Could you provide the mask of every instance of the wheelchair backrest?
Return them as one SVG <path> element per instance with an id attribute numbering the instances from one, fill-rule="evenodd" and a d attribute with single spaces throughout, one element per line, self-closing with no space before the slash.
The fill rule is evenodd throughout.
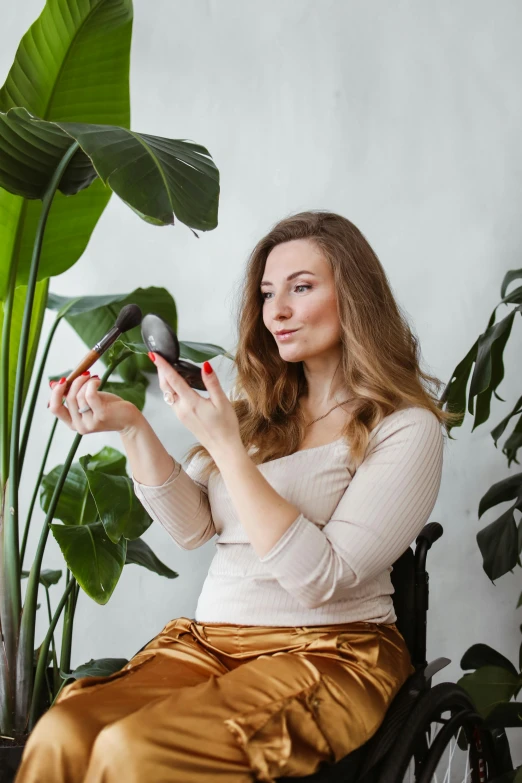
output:
<path id="1" fill-rule="evenodd" d="M 392 566 L 391 579 L 395 592 L 392 597 L 395 611 L 397 618 L 396 625 L 406 642 L 413 664 L 416 665 L 419 652 L 416 648 L 416 630 L 417 624 L 421 619 L 416 616 L 416 605 L 415 558 L 413 550 L 409 547 Z"/>

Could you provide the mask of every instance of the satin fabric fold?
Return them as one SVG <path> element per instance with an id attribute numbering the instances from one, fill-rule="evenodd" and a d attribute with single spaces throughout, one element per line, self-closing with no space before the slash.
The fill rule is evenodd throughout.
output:
<path id="1" fill-rule="evenodd" d="M 15 783 L 141 783 L 146 780 L 155 783 L 273 782 L 279 777 L 298 777 L 314 773 L 322 762 L 333 763 L 366 742 L 379 727 L 395 694 L 414 669 L 405 643 L 395 624 L 356 622 L 341 625 L 306 627 L 281 627 L 202 624 L 183 617 L 173 620 L 119 671 L 108 677 L 83 678 L 65 687 L 52 708 L 37 722 L 27 744 Z"/>

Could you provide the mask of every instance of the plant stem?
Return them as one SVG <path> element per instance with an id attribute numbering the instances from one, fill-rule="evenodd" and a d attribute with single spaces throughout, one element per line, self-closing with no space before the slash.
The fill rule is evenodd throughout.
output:
<path id="1" fill-rule="evenodd" d="M 64 687 L 67 683 L 67 679 L 62 679 L 61 685 L 58 689 L 50 706 L 53 706 L 61 692 Z"/>
<path id="2" fill-rule="evenodd" d="M 70 665 L 72 646 L 73 625 L 80 586 L 76 584 L 75 591 L 70 597 L 65 610 L 60 661 L 60 669 L 63 671 L 70 671 Z"/>
<path id="3" fill-rule="evenodd" d="M 60 670 L 64 672 L 70 670 L 70 665 L 72 641 L 72 629 L 74 594 L 70 594 L 65 610 L 63 625 L 61 650 L 60 655 Z M 71 573 L 68 568 L 67 573 L 67 584 L 72 577 Z"/>
<path id="4" fill-rule="evenodd" d="M 0 471 L 0 490 L 2 494 L 2 504 L 5 499 L 5 485 L 7 481 L 9 461 L 9 396 L 8 392 L 9 384 L 9 373 L 10 341 L 14 300 L 17 274 L 18 269 L 17 262 L 12 262 L 10 270 L 6 297 L 3 307 L 2 344 L 2 351 L 0 369 L 0 428 L 1 448 Z M 13 251 L 12 257 L 18 259 L 19 251 L 23 232 L 22 228 L 23 222 L 22 218 L 27 208 L 27 202 L 23 201 Z"/>
<path id="5" fill-rule="evenodd" d="M 66 610 L 68 614 L 67 619 L 67 627 L 64 620 L 64 627 L 62 640 L 63 644 L 62 649 L 63 659 L 66 665 L 62 665 L 62 657 L 60 660 L 60 667 L 62 671 L 70 671 L 71 667 L 71 660 L 72 642 L 73 628 L 77 602 L 80 588 L 77 582 L 74 592 L 70 596 Z"/>
<path id="6" fill-rule="evenodd" d="M 0 364 L 0 632 L 0 729 L 4 735 L 12 731 L 14 708 L 14 681 L 9 668 L 7 654 L 7 646 L 1 639 L 11 631 L 12 636 L 16 630 L 12 626 L 14 619 L 10 613 L 10 608 L 4 564 L 5 532 L 5 521 L 8 510 L 7 502 L 8 488 L 9 444 L 9 366 L 11 330 L 17 268 L 17 264 L 13 262 L 10 271 L 6 297 L 3 307 L 2 342 L 2 352 Z M 17 258 L 21 239 L 20 220 L 18 227 L 13 254 L 13 258 Z M 24 201 L 22 212 L 27 208 Z"/>
<path id="7" fill-rule="evenodd" d="M 9 461 L 8 504 L 9 513 L 4 516 L 4 560 L 3 564 L 5 579 L 6 602 L 2 609 L 2 628 L 8 667 L 14 684 L 15 680 L 16 656 L 21 610 L 21 590 L 18 518 L 18 500 L 19 478 L 18 472 L 20 421 L 22 413 L 25 369 L 31 325 L 34 297 L 45 227 L 53 199 L 65 170 L 80 145 L 75 141 L 70 146 L 55 169 L 42 200 L 42 207 L 36 231 L 27 288 L 18 353 L 11 425 L 11 436 Z"/>
<path id="8" fill-rule="evenodd" d="M 68 598 L 75 584 L 75 580 L 71 579 L 64 592 L 53 617 L 48 631 L 41 646 L 36 670 L 34 687 L 30 710 L 28 730 L 31 731 L 37 718 L 37 713 L 39 697 L 47 663 L 47 655 L 51 639 L 58 620 Z"/>
<path id="9" fill-rule="evenodd" d="M 58 422 L 58 418 L 55 417 L 40 468 L 33 492 L 24 529 L 20 557 L 20 571 L 22 571 L 25 554 L 28 535 L 32 514 L 44 472 L 47 459 Z"/>
<path id="10" fill-rule="evenodd" d="M 47 337 L 42 356 L 35 376 L 33 392 L 28 405 L 23 435 L 20 443 L 19 462 L 19 476 L 21 475 L 29 436 L 35 408 L 42 378 L 51 344 L 55 333 L 58 326 L 61 322 L 63 316 L 56 317 Z"/>
<path id="11" fill-rule="evenodd" d="M 60 667 L 62 671 L 70 671 L 70 665 L 72 640 L 73 622 L 79 588 L 77 584 L 77 590 L 70 596 L 65 610 L 63 627 L 61 653 L 60 656 Z M 77 524 L 82 525 L 83 523 L 86 505 L 90 493 L 88 484 L 86 484 L 80 517 Z M 72 573 L 67 568 L 67 584 Z"/>
<path id="12" fill-rule="evenodd" d="M 31 697 L 31 689 L 33 693 L 33 700 L 39 698 L 36 682 L 33 689 L 32 684 L 33 669 L 32 661 L 35 631 L 36 609 L 39 581 L 44 552 L 52 521 L 56 510 L 62 489 L 79 444 L 83 436 L 77 433 L 70 449 L 55 487 L 41 532 L 40 538 L 28 579 L 22 616 L 16 664 L 17 694 L 15 710 L 15 721 L 17 730 L 24 731 Z M 106 371 L 102 377 L 99 389 L 103 389 L 106 381 L 118 365 L 132 354 L 130 350 L 122 352 Z"/>
<path id="13" fill-rule="evenodd" d="M 54 687 L 56 687 L 58 675 L 58 667 L 55 644 L 54 633 L 51 637 L 51 648 L 53 663 L 53 683 Z M 53 623 L 52 622 L 52 613 L 50 600 L 49 589 L 47 586 L 45 586 L 46 600 L 48 612 L 49 624 Z"/>

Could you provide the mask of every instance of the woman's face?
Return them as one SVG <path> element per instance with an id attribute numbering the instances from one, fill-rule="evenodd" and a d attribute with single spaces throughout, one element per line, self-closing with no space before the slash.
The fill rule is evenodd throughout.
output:
<path id="1" fill-rule="evenodd" d="M 341 331 L 338 313 L 333 272 L 329 263 L 315 244 L 307 239 L 297 239 L 277 245 L 268 255 L 261 284 L 261 294 L 264 300 L 263 309 L 263 320 L 266 327 L 272 334 L 279 348 L 280 356 L 286 361 L 295 362 L 330 353 L 339 356 Z M 275 333 L 282 330 L 295 330 L 286 337 L 278 337 Z"/>

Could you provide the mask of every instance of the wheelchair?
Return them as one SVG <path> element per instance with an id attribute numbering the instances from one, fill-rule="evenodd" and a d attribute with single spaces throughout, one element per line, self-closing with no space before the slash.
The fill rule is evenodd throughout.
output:
<path id="1" fill-rule="evenodd" d="M 427 552 L 435 541 L 443 535 L 443 528 L 438 522 L 426 524 L 416 540 L 415 553 L 410 546 L 394 564 L 391 577 L 395 592 L 392 597 L 397 618 L 396 625 L 406 641 L 415 671 L 403 685 L 390 705 L 383 721 L 377 731 L 365 744 L 333 764 L 323 764 L 314 774 L 301 778 L 291 777 L 278 778 L 278 783 L 412 783 L 457 783 L 486 783 L 513 769 L 507 737 L 503 729 L 488 730 L 465 689 L 454 683 L 444 682 L 431 686 L 432 677 L 451 662 L 448 658 L 440 657 L 428 663 L 426 659 L 426 635 L 429 577 L 425 567 Z"/>
<path id="2" fill-rule="evenodd" d="M 513 769 L 508 740 L 503 729 L 488 730 L 466 691 L 455 683 L 445 682 L 432 686 L 432 677 L 452 661 L 442 656 L 428 663 L 426 659 L 426 635 L 429 585 L 429 576 L 426 570 L 426 556 L 433 543 L 443 535 L 443 528 L 438 522 L 426 524 L 415 541 L 415 552 L 409 547 L 394 564 L 391 579 L 395 591 L 392 598 L 397 619 L 396 625 L 406 642 L 415 671 L 406 681 L 393 699 L 379 728 L 365 744 L 335 763 L 322 763 L 318 770 L 310 776 L 277 778 L 277 783 L 404 783 L 488 783 Z"/>

